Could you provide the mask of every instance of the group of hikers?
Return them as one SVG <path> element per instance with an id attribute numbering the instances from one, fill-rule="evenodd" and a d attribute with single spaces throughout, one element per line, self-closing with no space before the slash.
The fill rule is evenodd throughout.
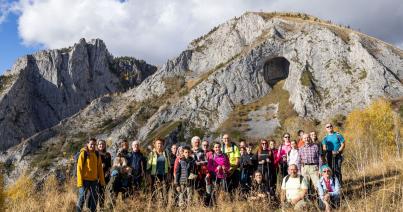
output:
<path id="1" fill-rule="evenodd" d="M 77 211 L 81 211 L 86 199 L 89 210 L 95 211 L 98 203 L 102 209 L 106 198 L 110 198 L 108 207 L 112 207 L 119 193 L 124 198 L 136 198 L 140 191 L 149 193 L 151 197 L 162 201 L 167 200 L 168 193 L 174 194 L 178 207 L 185 207 L 190 204 L 196 193 L 207 208 L 218 204 L 217 195 L 219 191 L 233 198 L 236 193 L 242 199 L 249 201 L 272 202 L 279 202 L 283 208 L 293 208 L 297 210 L 303 210 L 310 206 L 312 201 L 316 199 L 320 209 L 328 211 L 339 207 L 342 181 L 341 165 L 343 158 L 342 153 L 346 144 L 343 137 L 340 133 L 334 131 L 332 124 L 326 124 L 327 135 L 320 141 L 314 131 L 306 134 L 303 130 L 298 131 L 298 140 L 291 140 L 290 133 L 284 133 L 283 140 L 278 146 L 273 139 L 261 139 L 256 147 L 242 139 L 237 144 L 231 141 L 229 134 L 223 134 L 221 142 L 212 143 L 197 136 L 192 137 L 190 146 L 174 144 L 165 149 L 164 139 L 158 138 L 153 142 L 153 147 L 143 154 L 140 148 L 140 142 L 136 140 L 131 142 L 131 150 L 129 150 L 129 141 L 123 139 L 114 159 L 107 150 L 105 141 L 91 138 L 86 145 L 77 155 L 76 171 L 78 192 Z M 276 189 L 278 181 L 282 183 L 279 200 Z"/>

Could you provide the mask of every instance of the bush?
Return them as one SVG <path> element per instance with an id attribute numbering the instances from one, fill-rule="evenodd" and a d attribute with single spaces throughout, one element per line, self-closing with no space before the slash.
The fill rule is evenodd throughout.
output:
<path id="1" fill-rule="evenodd" d="M 369 155 L 367 156 L 380 156 L 378 154 L 384 151 L 388 152 L 393 151 L 395 134 L 394 131 L 394 120 L 392 107 L 390 102 L 384 99 L 376 100 L 369 106 L 367 108 L 354 110 L 347 116 L 345 130 L 345 134 L 348 141 L 351 141 L 352 144 L 361 146 Z"/>
<path id="2" fill-rule="evenodd" d="M 16 202 L 14 203 L 20 202 L 20 203 L 29 198 L 34 192 L 34 185 L 33 181 L 29 177 L 25 175 L 21 175 L 14 184 L 13 184 L 7 189 L 6 190 L 6 198 L 12 202 Z"/>

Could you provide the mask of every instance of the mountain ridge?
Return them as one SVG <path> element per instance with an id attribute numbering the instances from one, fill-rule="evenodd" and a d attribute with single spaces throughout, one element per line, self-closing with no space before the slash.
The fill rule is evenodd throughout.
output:
<path id="1" fill-rule="evenodd" d="M 138 85 L 123 92 L 111 93 L 95 99 L 87 106 L 71 117 L 65 119 L 57 125 L 35 134 L 7 152 L 0 159 L 18 165 L 14 173 L 18 173 L 32 163 L 41 170 L 49 168 L 56 170 L 66 164 L 67 160 L 60 157 L 60 152 L 73 153 L 90 136 L 108 140 L 110 147 L 115 148 L 119 138 L 140 139 L 145 145 L 155 137 L 164 137 L 170 143 L 187 141 L 191 136 L 196 134 L 213 140 L 222 132 L 230 130 L 239 137 L 266 137 L 273 134 L 278 127 L 286 131 L 287 124 L 294 120 L 309 120 L 313 122 L 323 122 L 337 115 L 345 115 L 353 109 L 366 106 L 374 99 L 381 97 L 398 98 L 402 96 L 403 57 L 400 50 L 346 28 L 349 33 L 337 33 L 320 25 L 279 18 L 264 19 L 261 13 L 245 13 L 241 17 L 229 20 L 193 42 L 177 57 L 167 62 Z M 260 134 L 250 129 L 265 125 L 273 127 Z"/>

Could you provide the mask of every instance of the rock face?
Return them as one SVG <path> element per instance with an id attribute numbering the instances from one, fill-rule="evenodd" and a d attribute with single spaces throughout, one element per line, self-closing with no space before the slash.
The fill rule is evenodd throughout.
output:
<path id="1" fill-rule="evenodd" d="M 251 130 L 245 135 L 262 137 L 274 132 L 275 128 L 283 124 L 288 115 L 293 113 L 302 118 L 319 121 L 326 120 L 338 114 L 346 114 L 355 108 L 365 106 L 378 97 L 394 98 L 401 97 L 403 93 L 403 51 L 383 42 L 350 29 L 330 24 L 313 17 L 299 14 L 257 13 L 246 13 L 240 17 L 233 19 L 215 28 L 204 36 L 195 40 L 176 58 L 169 61 L 138 85 L 122 93 L 107 95 L 93 101 L 81 111 L 51 128 L 43 131 L 29 138 L 16 148 L 11 149 L 0 158 L 18 164 L 28 164 L 32 161 L 38 161 L 38 155 L 54 151 L 72 153 L 82 145 L 89 135 L 108 140 L 113 148 L 119 138 L 139 139 L 146 144 L 154 137 L 165 137 L 170 142 L 186 141 L 190 136 L 195 134 L 214 137 L 214 134 L 222 132 L 228 122 L 232 124 L 239 119 L 248 125 L 268 132 L 261 134 Z M 51 167 L 55 169 L 62 165 L 60 156 L 56 156 L 40 167 Z M 88 80 L 97 76 L 96 72 L 84 72 L 86 79 L 81 79 L 81 88 L 91 84 Z M 50 73 L 48 78 L 52 85 L 58 85 L 59 80 Z M 99 88 L 106 93 L 118 88 L 111 86 Z M 55 105 L 48 113 L 60 110 Z M 243 117 L 233 118 L 238 111 Z M 114 77 L 101 77 L 113 81 Z M 95 97 L 101 93 L 90 93 Z M 118 63 L 115 67 L 123 67 Z"/>
<path id="2" fill-rule="evenodd" d="M 72 47 L 60 50 L 43 51 L 20 58 L 9 72 L 2 76 L 4 80 L 0 96 L 0 150 L 4 150 L 14 145 L 40 131 L 53 126 L 63 119 L 71 116 L 87 105 L 96 98 L 108 93 L 124 91 L 124 87 L 131 87 L 137 85 L 146 77 L 156 71 L 156 67 L 147 64 L 143 61 L 138 61 L 132 58 L 127 58 L 124 62 L 119 58 L 113 58 L 109 53 L 104 43 L 100 40 L 93 40 L 88 43 L 83 39 Z M 125 79 L 119 76 L 123 73 L 130 75 Z"/>

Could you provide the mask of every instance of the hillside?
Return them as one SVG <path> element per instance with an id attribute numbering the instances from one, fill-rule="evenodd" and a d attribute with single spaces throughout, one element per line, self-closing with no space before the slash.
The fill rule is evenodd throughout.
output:
<path id="1" fill-rule="evenodd" d="M 338 116 L 343 116 L 354 109 L 367 106 L 371 101 L 380 97 L 389 98 L 400 98 L 403 93 L 403 54 L 401 50 L 371 37 L 347 28 L 335 25 L 307 15 L 284 13 L 246 13 L 214 28 L 207 34 L 195 40 L 176 58 L 169 61 L 140 83 L 123 90 L 116 87 L 99 93 L 88 98 L 89 104 L 83 104 L 73 112 L 60 117 L 61 122 L 53 126 L 49 125 L 42 127 L 42 131 L 26 139 L 0 156 L 0 160 L 12 168 L 9 173 L 9 180 L 15 179 L 24 170 L 29 170 L 37 180 L 43 179 L 43 172 L 63 170 L 68 161 L 64 155 L 72 155 L 91 136 L 108 140 L 109 146 L 113 149 L 120 138 L 140 139 L 145 145 L 155 137 L 164 137 L 169 142 L 186 142 L 191 136 L 196 134 L 214 140 L 220 133 L 229 131 L 234 138 L 247 137 L 251 139 L 270 136 L 285 130 L 291 130 L 290 123 L 298 124 L 317 125 Z M 115 82 L 120 82 L 120 78 L 108 73 L 106 78 Z"/>
<path id="2" fill-rule="evenodd" d="M 87 42 L 83 39 L 71 47 L 58 50 L 46 50 L 22 57 L 16 62 L 10 71 L 0 78 L 0 150 L 5 150 L 40 131 L 53 126 L 76 113 L 85 107 L 92 101 L 97 98 L 110 93 L 122 92 L 139 84 L 148 76 L 156 72 L 156 67 L 134 58 L 114 58 L 108 51 L 104 43 L 98 39 Z"/>

